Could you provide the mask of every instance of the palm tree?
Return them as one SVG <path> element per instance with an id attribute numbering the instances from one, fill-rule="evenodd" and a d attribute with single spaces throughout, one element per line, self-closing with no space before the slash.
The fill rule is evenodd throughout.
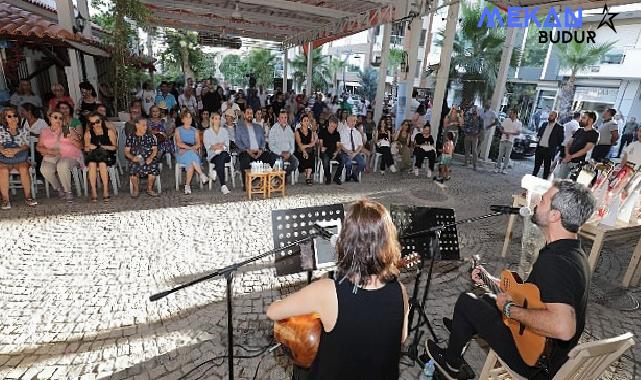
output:
<path id="1" fill-rule="evenodd" d="M 559 108 L 561 112 L 571 112 L 575 91 L 576 74 L 599 62 L 602 56 L 612 49 L 614 42 L 603 43 L 598 45 L 589 45 L 572 41 L 571 43 L 563 44 L 563 48 L 557 48 L 557 52 L 560 59 L 561 67 L 571 70 L 569 77 L 561 89 L 560 98 L 560 106 Z"/>
<path id="2" fill-rule="evenodd" d="M 255 76 L 257 81 L 257 85 L 261 85 L 265 88 L 271 86 L 273 82 L 275 66 L 277 57 L 269 50 L 264 48 L 255 48 L 250 51 L 245 60 L 247 67 Z"/>
<path id="3" fill-rule="evenodd" d="M 332 85 L 334 89 L 334 95 L 338 95 L 338 84 L 337 82 L 338 78 L 338 74 L 344 69 L 346 65 L 345 61 L 331 57 L 330 58 L 328 68 L 331 75 L 332 81 Z"/>
<path id="4" fill-rule="evenodd" d="M 498 28 L 479 28 L 478 23 L 481 17 L 482 11 L 479 5 L 463 3 L 460 28 L 455 35 L 453 47 L 453 54 L 450 67 L 450 80 L 458 80 L 462 82 L 463 91 L 461 104 L 466 105 L 472 104 L 478 98 L 487 99 L 491 97 L 495 87 L 502 54 L 502 50 L 505 39 L 505 30 Z M 515 48 L 511 60 L 511 65 L 516 65 L 520 54 L 519 49 Z M 437 46 L 442 46 L 444 38 L 444 31 L 440 30 L 438 34 L 442 37 L 436 42 Z"/>
<path id="5" fill-rule="evenodd" d="M 330 81 L 330 73 L 326 58 L 322 55 L 320 47 L 312 50 L 312 84 L 313 90 L 322 91 L 324 92 L 327 88 Z M 293 69 L 293 78 L 299 83 L 303 83 L 306 81 L 307 73 L 307 56 L 304 54 L 300 54 L 290 61 L 290 64 Z"/>
<path id="6" fill-rule="evenodd" d="M 358 74 L 359 82 L 360 86 L 357 93 L 367 99 L 371 104 L 374 100 L 376 95 L 377 87 L 378 71 L 370 68 L 366 68 L 363 72 L 359 70 Z"/>
<path id="7" fill-rule="evenodd" d="M 405 59 L 406 54 L 404 50 L 400 48 L 390 48 L 389 52 L 388 61 L 388 70 L 391 70 L 393 73 L 393 79 L 392 86 L 393 92 L 395 91 L 398 78 L 398 71 L 402 64 Z M 387 73 L 384 74 L 387 75 Z"/>

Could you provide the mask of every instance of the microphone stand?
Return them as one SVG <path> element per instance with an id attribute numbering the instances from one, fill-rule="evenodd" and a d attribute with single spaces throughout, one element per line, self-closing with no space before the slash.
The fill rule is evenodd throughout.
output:
<path id="1" fill-rule="evenodd" d="M 233 349 L 233 323 L 232 318 L 233 314 L 232 299 L 232 285 L 234 274 L 239 268 L 281 251 L 294 247 L 300 244 L 311 240 L 322 235 L 317 233 L 310 233 L 307 237 L 294 241 L 287 245 L 266 252 L 237 263 L 232 264 L 220 269 L 214 271 L 206 275 L 186 283 L 177 286 L 169 290 L 150 295 L 149 300 L 153 302 L 163 298 L 182 289 L 190 287 L 204 281 L 215 278 L 224 277 L 226 281 L 226 297 L 227 319 L 227 343 L 228 379 L 234 380 L 234 367 L 233 360 L 234 356 Z"/>
<path id="2" fill-rule="evenodd" d="M 422 258 L 416 274 L 412 296 L 409 302 L 410 306 L 410 312 L 408 318 L 408 324 L 410 332 L 414 330 L 414 336 L 406 354 L 413 360 L 422 366 L 423 364 L 419 358 L 418 349 L 423 332 L 419 330 L 422 325 L 426 325 L 435 342 L 439 341 L 427 316 L 425 308 L 430 288 L 436 255 L 440 257 L 440 252 L 439 241 L 441 233 L 445 228 L 453 227 L 459 225 L 473 223 L 484 219 L 510 214 L 505 212 L 495 212 L 487 215 L 465 219 L 457 222 L 441 225 L 434 226 L 427 229 L 402 235 L 401 239 L 430 235 L 429 250 L 431 255 L 425 288 L 421 302 L 418 301 L 419 286 L 421 279 L 421 274 L 424 267 L 424 261 Z M 419 312 L 417 325 L 412 327 L 415 312 Z"/>

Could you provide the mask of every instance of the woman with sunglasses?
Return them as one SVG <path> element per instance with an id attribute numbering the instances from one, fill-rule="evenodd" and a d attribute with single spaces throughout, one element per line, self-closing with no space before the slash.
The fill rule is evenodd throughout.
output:
<path id="1" fill-rule="evenodd" d="M 31 190 L 31 180 L 29 172 L 29 131 L 23 127 L 19 127 L 18 113 L 16 109 L 12 107 L 7 107 L 2 111 L 0 122 L 0 193 L 2 197 L 0 207 L 3 211 L 11 208 L 9 197 L 9 173 L 14 169 L 18 170 L 20 177 L 26 203 L 29 207 L 38 204 L 32 199 Z"/>
<path id="2" fill-rule="evenodd" d="M 49 127 L 42 130 L 36 148 L 43 155 L 43 160 L 41 170 L 43 176 L 47 182 L 49 182 L 58 193 L 61 199 L 65 199 L 68 202 L 73 202 L 73 197 L 71 190 L 71 172 L 74 167 L 78 167 L 82 161 L 82 154 L 80 141 L 72 131 L 69 126 L 64 124 L 64 118 L 62 113 L 58 111 L 54 111 L 49 113 Z"/>
<path id="3" fill-rule="evenodd" d="M 105 203 L 110 201 L 109 190 L 109 182 L 108 167 L 113 166 L 116 162 L 117 141 L 116 132 L 108 128 L 104 119 L 101 115 L 94 112 L 89 115 L 88 120 L 88 127 L 84 137 L 85 163 L 88 167 L 89 184 L 91 188 L 91 201 L 96 203 L 97 199 L 96 183 L 97 185 L 97 174 L 99 171 L 103 186 L 103 200 Z"/>
<path id="4" fill-rule="evenodd" d="M 229 154 L 229 146 L 230 142 L 228 132 L 226 128 L 221 128 L 221 120 L 220 115 L 215 111 L 210 118 L 209 127 L 204 133 L 204 144 L 207 154 L 207 160 L 214 165 L 217 176 L 220 180 L 221 188 L 221 192 L 226 195 L 230 192 L 226 185 L 225 170 L 225 164 L 231 161 L 231 158 Z"/>

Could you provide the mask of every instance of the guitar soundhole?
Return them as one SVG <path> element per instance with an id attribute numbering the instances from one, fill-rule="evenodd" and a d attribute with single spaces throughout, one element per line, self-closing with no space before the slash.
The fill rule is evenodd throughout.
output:
<path id="1" fill-rule="evenodd" d="M 521 323 L 519 327 L 519 335 L 523 335 L 523 334 L 525 330 L 525 326 Z M 525 299 L 523 304 L 523 308 L 526 309 L 528 308 L 528 303 L 527 299 Z"/>

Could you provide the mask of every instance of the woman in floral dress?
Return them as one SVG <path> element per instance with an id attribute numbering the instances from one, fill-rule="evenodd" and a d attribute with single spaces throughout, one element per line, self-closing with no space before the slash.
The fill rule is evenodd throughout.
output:
<path id="1" fill-rule="evenodd" d="M 127 136 L 125 151 L 125 156 L 130 162 L 130 178 L 132 186 L 132 197 L 137 198 L 139 194 L 139 185 L 140 177 L 147 176 L 147 188 L 146 193 L 150 196 L 154 197 L 159 195 L 152 189 L 155 182 L 155 177 L 159 175 L 158 164 L 156 159 L 158 154 L 157 141 L 154 135 L 147 130 L 147 119 L 140 117 L 133 119 L 136 127 L 135 132 Z"/>

